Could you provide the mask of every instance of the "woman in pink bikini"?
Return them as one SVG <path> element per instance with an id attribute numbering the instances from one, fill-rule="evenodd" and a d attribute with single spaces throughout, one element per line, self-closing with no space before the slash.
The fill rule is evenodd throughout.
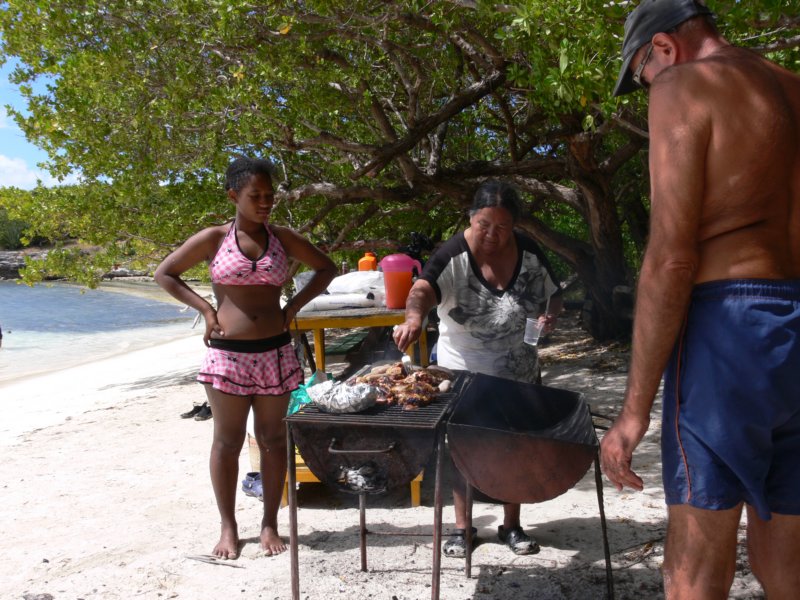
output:
<path id="1" fill-rule="evenodd" d="M 211 480 L 221 519 L 221 536 L 212 553 L 219 558 L 234 559 L 239 555 L 239 539 L 235 508 L 239 456 L 244 442 L 249 411 L 253 410 L 255 435 L 259 445 L 264 509 L 260 538 L 262 548 L 267 555 L 279 554 L 287 548 L 278 533 L 277 517 L 287 465 L 285 417 L 291 392 L 303 381 L 303 373 L 292 347 L 289 326 L 300 308 L 326 289 L 336 273 L 336 266 L 325 254 L 293 230 L 268 223 L 273 204 L 272 164 L 265 160 L 239 158 L 232 162 L 226 172 L 225 188 L 229 199 L 237 207 L 234 222 L 204 229 L 191 237 L 161 263 L 155 273 L 155 281 L 175 298 L 199 311 L 205 318 L 204 342 L 208 348 L 197 379 L 204 384 L 214 418 L 214 430 L 210 461 Z M 288 258 L 302 262 L 315 272 L 313 278 L 282 309 L 279 303 L 281 288 L 288 276 Z M 207 261 L 217 304 L 216 309 L 185 284 L 180 275 L 202 261 Z"/>

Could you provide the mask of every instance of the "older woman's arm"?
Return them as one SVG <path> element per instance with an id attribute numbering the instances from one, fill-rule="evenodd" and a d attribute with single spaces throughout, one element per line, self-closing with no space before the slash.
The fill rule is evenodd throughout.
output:
<path id="1" fill-rule="evenodd" d="M 539 320 L 543 320 L 545 325 L 542 333 L 545 335 L 552 332 L 555 328 L 558 317 L 562 311 L 563 307 L 563 294 L 557 293 L 550 297 L 547 307 L 546 312 L 542 314 Z"/>
<path id="2" fill-rule="evenodd" d="M 406 302 L 405 317 L 404 323 L 395 327 L 393 338 L 399 350 L 403 351 L 420 337 L 425 319 L 432 308 L 437 304 L 436 296 L 433 286 L 426 280 L 418 279 L 411 288 Z"/>

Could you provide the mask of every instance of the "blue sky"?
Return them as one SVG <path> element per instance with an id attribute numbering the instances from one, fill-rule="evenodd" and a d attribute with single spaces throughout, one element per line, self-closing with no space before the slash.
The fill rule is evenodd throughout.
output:
<path id="1" fill-rule="evenodd" d="M 8 79 L 16 64 L 14 60 L 9 60 L 0 67 L 0 187 L 15 187 L 23 189 L 33 189 L 39 179 L 46 186 L 59 185 L 46 171 L 36 164 L 47 160 L 46 153 L 27 141 L 23 133 L 17 126 L 13 119 L 7 114 L 6 104 L 18 110 L 25 110 L 26 102 L 19 93 L 16 86 L 11 84 Z"/>

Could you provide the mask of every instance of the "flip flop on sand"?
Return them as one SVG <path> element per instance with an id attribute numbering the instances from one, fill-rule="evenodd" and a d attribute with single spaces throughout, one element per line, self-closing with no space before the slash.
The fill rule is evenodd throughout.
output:
<path id="1" fill-rule="evenodd" d="M 537 554 L 540 550 L 539 544 L 525 533 L 519 526 L 506 529 L 502 526 L 498 526 L 498 538 L 510 548 L 515 554 L 520 555 Z"/>
<path id="2" fill-rule="evenodd" d="M 210 419 L 213 415 L 210 406 L 207 404 L 203 404 L 198 412 L 194 417 L 194 421 L 204 421 Z"/>
<path id="3" fill-rule="evenodd" d="M 194 405 L 191 410 L 183 413 L 179 416 L 184 419 L 188 419 L 196 416 L 200 412 L 204 405 Z"/>
<path id="4" fill-rule="evenodd" d="M 466 541 L 466 529 L 454 529 L 445 543 L 442 548 L 443 555 L 450 557 L 461 558 L 466 557 L 467 546 Z M 471 551 L 475 549 L 477 529 L 473 526 L 471 539 L 472 545 Z"/>

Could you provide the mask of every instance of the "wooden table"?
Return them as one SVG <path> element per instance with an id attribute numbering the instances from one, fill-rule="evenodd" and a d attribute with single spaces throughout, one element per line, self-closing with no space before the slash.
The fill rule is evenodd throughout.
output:
<path id="1" fill-rule="evenodd" d="M 299 331 L 313 331 L 315 360 L 318 370 L 325 371 L 325 328 L 346 329 L 393 326 L 405 322 L 405 309 L 388 309 L 384 307 L 370 307 L 366 308 L 340 309 L 325 311 L 302 311 L 297 314 L 292 329 Z M 422 333 L 418 341 L 421 366 L 428 366 L 428 354 L 426 328 L 423 323 Z M 413 359 L 414 355 L 414 345 L 410 345 L 405 352 Z"/>

